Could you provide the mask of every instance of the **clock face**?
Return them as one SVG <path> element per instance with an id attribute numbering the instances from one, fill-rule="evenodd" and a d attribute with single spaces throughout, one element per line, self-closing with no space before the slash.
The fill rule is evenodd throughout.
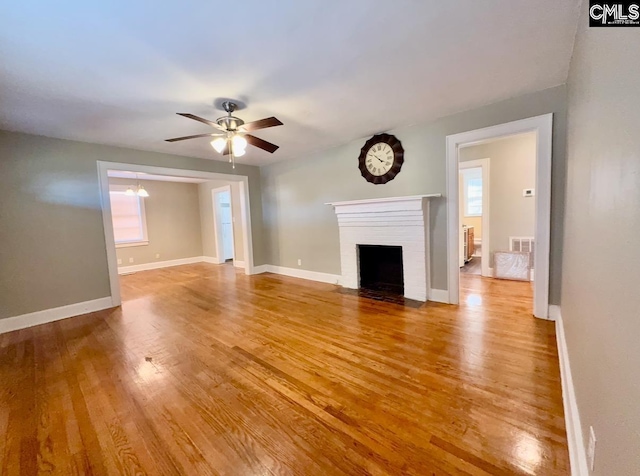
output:
<path id="1" fill-rule="evenodd" d="M 394 159 L 394 154 L 393 150 L 389 144 L 382 142 L 375 144 L 368 150 L 366 157 L 366 162 L 365 162 L 367 170 L 374 176 L 380 176 L 385 174 L 390 170 L 393 165 Z"/>
<path id="2" fill-rule="evenodd" d="M 401 169 L 404 161 L 404 150 L 400 142 L 395 136 L 384 133 L 372 136 L 361 149 L 360 154 L 358 159 L 359 163 L 358 167 L 364 179 L 371 183 L 378 185 L 386 183 L 394 179 Z"/>

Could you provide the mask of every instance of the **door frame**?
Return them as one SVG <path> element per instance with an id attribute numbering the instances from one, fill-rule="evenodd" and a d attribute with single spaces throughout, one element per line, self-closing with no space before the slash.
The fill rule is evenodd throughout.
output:
<path id="1" fill-rule="evenodd" d="M 543 115 L 452 135 L 446 137 L 447 212 L 448 268 L 448 284 L 449 304 L 459 304 L 459 232 L 459 150 L 461 146 L 480 144 L 498 138 L 530 132 L 536 132 L 537 137 L 536 160 L 536 225 L 535 229 L 536 251 L 534 259 L 535 276 L 533 316 L 544 319 L 549 319 L 549 267 L 550 245 L 551 193 L 552 141 L 553 113 Z"/>
<path id="2" fill-rule="evenodd" d="M 231 235 L 233 251 L 233 260 L 234 266 L 236 265 L 235 236 L 234 228 L 235 222 L 233 212 L 233 201 L 231 185 L 225 185 L 223 186 L 211 189 L 212 206 L 214 229 L 216 255 L 219 263 L 223 263 L 226 261 L 223 256 L 224 254 L 224 246 L 222 228 L 221 218 L 218 212 L 218 194 L 224 192 L 229 192 L 232 222 L 231 225 Z"/>
<path id="3" fill-rule="evenodd" d="M 491 271 L 489 265 L 488 253 L 485 255 L 486 250 L 490 250 L 490 162 L 490 158 L 485 158 L 461 162 L 459 162 L 459 170 L 474 168 L 482 168 L 482 207 L 481 226 L 482 230 L 481 235 L 482 244 L 481 275 L 485 277 L 492 277 Z M 462 220 L 459 215 L 459 226 Z"/>
<path id="4" fill-rule="evenodd" d="M 118 272 L 117 259 L 109 194 L 109 182 L 108 171 L 112 170 L 190 178 L 195 178 L 207 180 L 224 180 L 238 183 L 240 194 L 241 221 L 243 230 L 244 260 L 245 274 L 249 275 L 256 274 L 254 262 L 253 246 L 251 224 L 251 215 L 249 195 L 248 176 L 227 174 L 183 169 L 104 161 L 97 161 L 97 171 L 100 190 L 100 201 L 103 223 L 112 305 L 117 306 L 121 305 L 120 282 Z"/>

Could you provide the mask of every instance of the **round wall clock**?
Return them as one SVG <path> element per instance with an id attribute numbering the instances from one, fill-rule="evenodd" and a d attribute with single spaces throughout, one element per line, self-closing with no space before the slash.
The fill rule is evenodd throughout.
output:
<path id="1" fill-rule="evenodd" d="M 359 168 L 363 177 L 368 181 L 375 184 L 383 184 L 393 180 L 400 171 L 404 161 L 404 150 L 400 142 L 395 136 L 387 134 L 378 134 L 369 139 L 362 148 L 359 158 Z"/>

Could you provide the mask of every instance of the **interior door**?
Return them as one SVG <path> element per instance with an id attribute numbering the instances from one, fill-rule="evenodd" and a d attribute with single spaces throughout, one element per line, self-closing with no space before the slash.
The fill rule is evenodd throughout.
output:
<path id="1" fill-rule="evenodd" d="M 223 251 L 224 259 L 226 260 L 234 258 L 232 221 L 231 204 L 229 203 L 220 203 L 221 211 Z"/>

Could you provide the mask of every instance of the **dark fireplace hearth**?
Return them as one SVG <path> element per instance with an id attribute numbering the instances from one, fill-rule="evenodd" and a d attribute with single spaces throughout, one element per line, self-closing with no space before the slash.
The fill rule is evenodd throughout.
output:
<path id="1" fill-rule="evenodd" d="M 403 265 L 402 246 L 358 245 L 359 269 L 359 274 L 360 288 L 362 288 L 374 291 L 402 296 L 404 295 Z"/>

